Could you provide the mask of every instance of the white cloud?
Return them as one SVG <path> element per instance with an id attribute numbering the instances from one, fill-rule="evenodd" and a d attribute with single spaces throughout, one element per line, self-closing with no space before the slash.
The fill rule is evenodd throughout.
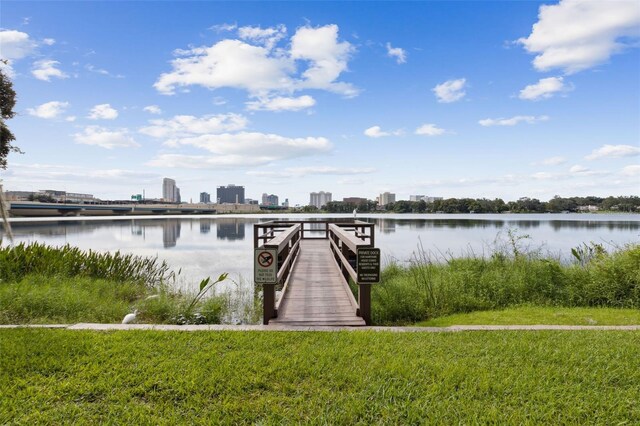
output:
<path id="1" fill-rule="evenodd" d="M 76 116 L 69 116 L 65 118 L 65 121 L 70 122 L 75 122 L 77 118 Z"/>
<path id="2" fill-rule="evenodd" d="M 113 74 L 107 70 L 98 68 L 91 64 L 86 64 L 85 67 L 90 72 L 115 78 L 124 78 L 124 76 L 120 74 Z"/>
<path id="3" fill-rule="evenodd" d="M 209 47 L 201 47 L 174 51 L 177 58 L 172 61 L 172 71 L 161 75 L 153 86 L 162 94 L 174 94 L 177 88 L 196 85 L 211 89 L 228 87 L 246 90 L 251 97 L 272 97 L 275 93 L 286 94 L 305 89 L 320 89 L 335 92 L 347 96 L 357 95 L 357 90 L 350 84 L 337 81 L 341 73 L 347 70 L 347 63 L 354 49 L 347 41 L 338 42 L 338 27 L 334 25 L 327 25 L 319 28 L 299 27 L 291 39 L 289 50 L 282 48 L 271 48 L 265 34 L 266 29 L 247 27 L 243 32 L 245 39 L 254 42 L 254 45 L 242 40 L 225 39 Z M 303 62 L 307 67 L 300 75 L 297 71 L 299 62 Z M 280 34 L 280 30 L 285 31 L 283 26 L 273 34 Z"/>
<path id="4" fill-rule="evenodd" d="M 538 180 L 546 180 L 551 179 L 555 177 L 556 176 L 552 174 L 547 172 L 538 172 L 531 175 L 531 178 Z"/>
<path id="5" fill-rule="evenodd" d="M 155 105 L 150 105 L 143 108 L 143 111 L 148 112 L 152 114 L 161 114 L 162 112 L 161 108 L 159 106 Z"/>
<path id="6" fill-rule="evenodd" d="M 525 100 L 537 100 L 550 98 L 559 92 L 567 91 L 568 89 L 565 85 L 562 77 L 550 77 L 541 79 L 536 84 L 528 85 L 520 91 L 519 98 Z"/>
<path id="7" fill-rule="evenodd" d="M 222 24 L 214 25 L 208 29 L 218 32 L 224 32 L 233 31 L 237 28 L 237 24 L 236 23 L 230 24 L 224 23 Z"/>
<path id="8" fill-rule="evenodd" d="M 30 115 L 45 119 L 51 119 L 56 118 L 63 113 L 70 104 L 67 102 L 52 101 L 40 105 L 34 108 L 28 108 L 27 111 Z"/>
<path id="9" fill-rule="evenodd" d="M 166 142 L 166 146 L 176 148 L 184 146 L 190 146 L 208 151 L 211 155 L 162 154 L 150 161 L 148 165 L 160 167 L 212 168 L 217 167 L 244 167 L 268 164 L 280 160 L 310 156 L 330 152 L 332 145 L 327 138 L 320 137 L 290 138 L 273 134 L 267 134 L 255 132 L 241 132 L 232 134 L 227 133 L 215 135 L 209 134 L 186 138 L 173 139 Z"/>
<path id="10" fill-rule="evenodd" d="M 42 44 L 50 46 L 55 44 L 56 42 L 56 40 L 52 38 L 46 38 L 42 40 Z"/>
<path id="11" fill-rule="evenodd" d="M 246 103 L 247 109 L 249 110 L 284 111 L 297 111 L 315 106 L 316 102 L 314 98 L 308 95 L 304 95 L 299 97 L 285 97 L 261 98 L 256 101 L 251 101 Z"/>
<path id="12" fill-rule="evenodd" d="M 316 28 L 308 27 L 298 28 L 291 40 L 291 49 L 290 53 L 292 58 L 298 60 L 308 61 L 309 66 L 302 75 L 304 79 L 298 83 L 299 88 L 322 89 L 335 92 L 349 97 L 357 95 L 357 90 L 347 83 L 334 81 L 347 69 L 347 64 L 354 49 L 352 45 L 346 41 L 338 42 L 338 36 L 339 28 L 334 24 Z"/>
<path id="13" fill-rule="evenodd" d="M 369 128 L 367 128 L 364 132 L 364 134 L 369 137 L 376 138 L 382 137 L 391 135 L 390 134 L 390 133 L 382 131 L 380 126 L 373 126 Z"/>
<path id="14" fill-rule="evenodd" d="M 513 126 L 517 124 L 522 122 L 532 124 L 543 121 L 547 121 L 550 117 L 542 115 L 544 116 L 515 116 L 511 118 L 487 119 L 479 120 L 479 124 L 486 127 L 491 126 Z"/>
<path id="15" fill-rule="evenodd" d="M 108 149 L 118 148 L 137 147 L 141 146 L 129 135 L 128 129 L 121 129 L 111 130 L 98 126 L 86 126 L 82 133 L 77 133 L 73 135 L 75 142 L 79 144 L 83 144 L 97 146 Z"/>
<path id="16" fill-rule="evenodd" d="M 63 79 L 68 78 L 68 75 L 56 67 L 60 64 L 58 61 L 46 59 L 34 62 L 32 71 L 32 75 L 36 78 L 40 80 L 49 82 L 52 77 Z"/>
<path id="17" fill-rule="evenodd" d="M 270 56 L 266 48 L 259 46 L 254 46 L 238 40 L 223 40 L 209 47 L 203 47 L 177 52 L 181 56 L 172 61 L 172 72 L 162 74 L 153 86 L 163 94 L 174 94 L 177 87 L 198 85 L 211 89 L 230 87 L 247 90 L 252 95 L 264 94 L 273 91 L 281 91 L 292 90 L 293 82 L 290 76 L 295 70 L 294 64 L 287 58 Z"/>
<path id="18" fill-rule="evenodd" d="M 562 164 L 566 162 L 566 158 L 559 156 L 554 156 L 556 157 L 551 157 L 543 160 L 542 163 L 544 165 L 548 165 L 553 166 Z"/>
<path id="19" fill-rule="evenodd" d="M 393 135 L 398 136 L 403 134 L 404 133 L 402 129 L 400 129 L 393 131 L 388 132 L 386 131 L 382 131 L 380 126 L 373 126 L 371 127 L 366 129 L 364 132 L 365 135 L 372 138 L 377 138 L 389 136 Z"/>
<path id="20" fill-rule="evenodd" d="M 436 136 L 444 134 L 446 132 L 445 129 L 439 128 L 434 124 L 423 124 L 423 125 L 419 127 L 415 130 L 415 134 L 417 135 L 432 136 Z"/>
<path id="21" fill-rule="evenodd" d="M 33 52 L 37 45 L 34 41 L 30 39 L 29 35 L 26 33 L 14 30 L 0 30 L 0 58 L 5 59 L 10 61 L 24 58 Z"/>
<path id="22" fill-rule="evenodd" d="M 531 34 L 527 37 L 518 40 L 527 51 L 537 55 L 533 61 L 534 67 L 541 72 L 556 68 L 562 69 L 567 73 L 574 73 L 605 62 L 615 53 L 619 53 L 628 48 L 637 46 L 640 23 L 640 5 L 637 1 L 619 0 L 609 1 L 572 0 L 561 0 L 558 4 L 540 6 L 538 20 L 533 26 Z"/>
<path id="23" fill-rule="evenodd" d="M 265 177 L 281 177 L 285 178 L 296 177 L 302 177 L 310 175 L 333 175 L 342 176 L 368 174 L 378 171 L 374 168 L 340 168 L 329 166 L 310 166 L 308 167 L 303 167 L 287 168 L 281 171 L 250 171 L 245 174 L 252 176 Z"/>
<path id="24" fill-rule="evenodd" d="M 640 155 L 640 147 L 628 145 L 610 145 L 606 144 L 601 147 L 592 151 L 592 153 L 586 156 L 585 159 L 590 160 L 594 160 L 604 158 L 618 158 L 636 156 Z"/>
<path id="25" fill-rule="evenodd" d="M 397 47 L 396 48 L 392 47 L 390 43 L 388 41 L 386 44 L 387 51 L 387 55 L 390 57 L 395 58 L 398 64 L 406 63 L 406 58 L 407 54 L 405 50 L 401 48 Z"/>
<path id="26" fill-rule="evenodd" d="M 93 107 L 90 112 L 88 118 L 94 120 L 102 119 L 107 120 L 112 120 L 118 117 L 118 111 L 110 106 L 110 104 L 100 104 Z"/>
<path id="27" fill-rule="evenodd" d="M 581 165 L 573 165 L 569 170 L 570 173 L 582 173 L 590 171 L 590 169 Z"/>
<path id="28" fill-rule="evenodd" d="M 268 50 L 272 50 L 280 40 L 286 37 L 287 33 L 287 28 L 282 24 L 275 27 L 270 27 L 263 29 L 259 27 L 246 26 L 238 28 L 238 34 L 241 39 L 250 41 L 256 44 L 265 46 Z"/>
<path id="29" fill-rule="evenodd" d="M 464 90 L 466 83 L 466 78 L 460 78 L 462 79 L 449 80 L 436 86 L 432 89 L 438 99 L 438 102 L 445 103 L 449 103 L 457 101 L 463 98 L 467 94 Z"/>
<path id="30" fill-rule="evenodd" d="M 207 115 L 200 117 L 181 115 L 166 120 L 162 119 L 149 120 L 150 126 L 144 127 L 139 130 L 140 133 L 157 138 L 176 138 L 215 133 L 231 132 L 244 129 L 247 125 L 249 121 L 243 116 L 238 114 L 228 113 L 230 114 L 211 115 Z"/>
<path id="31" fill-rule="evenodd" d="M 624 167 L 621 172 L 622 175 L 627 176 L 640 176 L 640 165 L 630 165 L 625 167 Z"/>

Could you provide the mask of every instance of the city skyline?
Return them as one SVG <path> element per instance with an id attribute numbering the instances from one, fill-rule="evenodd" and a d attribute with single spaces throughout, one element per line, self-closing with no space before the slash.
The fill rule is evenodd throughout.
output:
<path id="1" fill-rule="evenodd" d="M 441 197 L 502 198 L 506 201 L 524 197 L 636 195 L 640 186 L 640 52 L 639 46 L 640 4 L 634 1 L 600 2 L 565 0 L 558 2 L 382 2 L 354 3 L 274 2 L 248 3 L 214 2 L 188 3 L 163 2 L 65 3 L 4 2 L 0 32 L 0 56 L 11 63 L 2 67 L 11 76 L 18 96 L 17 116 L 7 122 L 25 155 L 9 154 L 7 170 L 0 170 L 5 191 L 37 191 L 48 187 L 75 193 L 90 193 L 101 199 L 125 199 L 143 191 L 147 198 L 162 198 L 162 177 L 179 181 L 182 200 L 199 200 L 199 193 L 238 181 L 252 200 L 266 192 L 305 206 L 312 191 L 325 187 L 337 201 L 349 196 L 373 199 L 388 191 L 402 201 L 417 193 Z"/>

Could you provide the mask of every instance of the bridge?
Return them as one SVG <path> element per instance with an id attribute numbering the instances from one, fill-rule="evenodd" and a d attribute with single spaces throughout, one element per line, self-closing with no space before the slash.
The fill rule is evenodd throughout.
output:
<path id="1" fill-rule="evenodd" d="M 371 284 L 379 281 L 379 250 L 375 248 L 374 224 L 366 222 L 354 220 L 342 222 L 316 221 L 271 221 L 254 225 L 255 283 L 263 286 L 263 324 L 346 326 L 362 326 L 371 324 Z"/>
<path id="2" fill-rule="evenodd" d="M 40 216 L 73 216 L 126 215 L 159 215 L 182 214 L 213 214 L 217 212 L 215 206 L 200 204 L 101 204 L 67 203 L 56 203 L 29 201 L 11 201 L 9 204 L 9 211 L 12 216 L 37 217 Z"/>

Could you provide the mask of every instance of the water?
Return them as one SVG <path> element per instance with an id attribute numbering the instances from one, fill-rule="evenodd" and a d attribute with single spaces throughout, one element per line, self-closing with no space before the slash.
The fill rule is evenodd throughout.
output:
<path id="1" fill-rule="evenodd" d="M 229 272 L 232 279 L 218 290 L 243 289 L 250 292 L 252 288 L 253 260 L 253 223 L 276 219 L 307 220 L 312 219 L 349 218 L 353 215 L 226 215 L 222 216 L 184 216 L 93 218 L 11 219 L 16 243 L 37 241 L 52 245 L 68 244 L 85 249 L 105 251 L 120 251 L 145 256 L 156 256 L 181 272 L 175 286 L 184 290 L 195 291 L 200 280 L 208 276 L 216 277 L 223 272 Z M 570 258 L 570 249 L 584 242 L 597 242 L 609 249 L 633 242 L 640 243 L 640 214 L 616 214 L 464 215 L 407 215 L 376 214 L 370 215 L 359 215 L 359 219 L 375 223 L 376 245 L 381 249 L 384 262 L 409 260 L 420 245 L 437 257 L 474 253 L 478 255 L 492 252 L 498 235 L 503 241 L 508 229 L 517 230 L 517 235 L 527 234 L 531 237 L 521 241 L 532 250 L 536 249 L 566 259 Z"/>

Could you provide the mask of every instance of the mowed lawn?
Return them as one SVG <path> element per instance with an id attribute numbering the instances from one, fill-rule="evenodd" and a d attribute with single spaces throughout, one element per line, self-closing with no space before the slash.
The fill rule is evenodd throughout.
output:
<path id="1" fill-rule="evenodd" d="M 366 332 L 184 332 L 134 331 L 104 332 L 35 329 L 0 329 L 0 423 L 39 424 L 113 423 L 126 424 L 274 424 L 293 423 L 316 424 L 419 424 L 423 423 L 598 424 L 640 424 L 640 331 L 551 331 L 428 333 Z"/>

